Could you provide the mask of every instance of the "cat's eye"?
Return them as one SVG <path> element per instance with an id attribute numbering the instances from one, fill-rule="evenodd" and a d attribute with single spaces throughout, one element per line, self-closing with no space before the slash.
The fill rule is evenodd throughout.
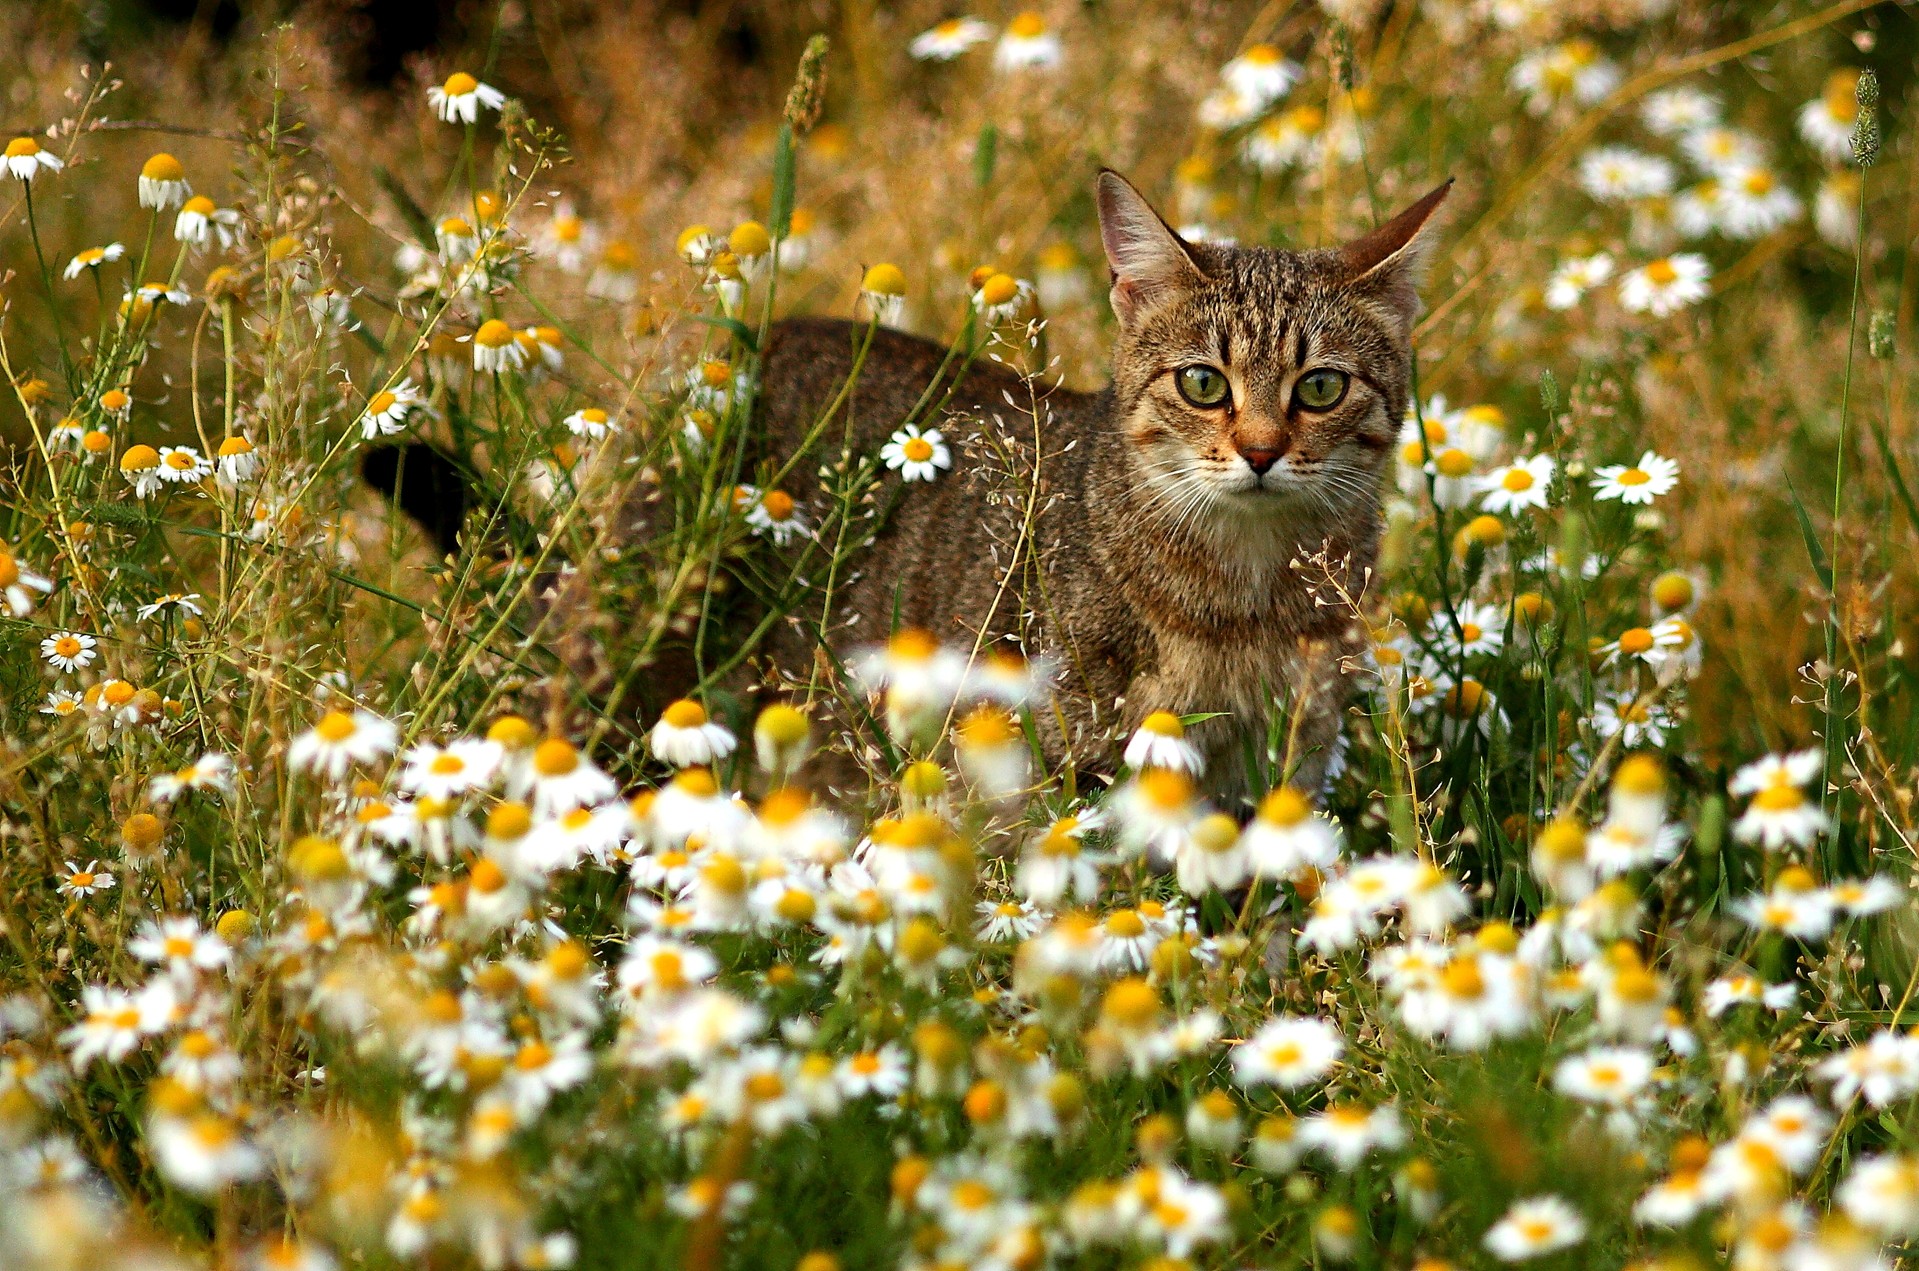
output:
<path id="1" fill-rule="evenodd" d="M 1349 378 L 1345 372 L 1329 368 L 1321 368 L 1309 372 L 1299 380 L 1295 388 L 1295 399 L 1300 406 L 1310 410 L 1323 411 L 1335 406 L 1344 396 L 1348 386 Z"/>
<path id="2" fill-rule="evenodd" d="M 1191 405 L 1202 408 L 1214 408 L 1228 404 L 1230 397 L 1230 386 L 1224 374 L 1215 368 L 1202 364 L 1195 364 L 1180 369 L 1175 377 L 1180 394 Z"/>

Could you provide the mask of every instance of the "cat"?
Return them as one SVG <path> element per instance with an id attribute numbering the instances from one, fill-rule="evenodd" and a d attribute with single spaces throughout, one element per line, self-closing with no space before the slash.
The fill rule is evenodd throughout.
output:
<path id="1" fill-rule="evenodd" d="M 842 654 L 884 640 L 896 625 L 923 628 L 942 642 L 987 650 L 1006 640 L 1057 668 L 1056 710 L 1036 713 L 1049 760 L 1099 768 L 1150 712 L 1216 716 L 1191 728 L 1215 793 L 1246 792 L 1245 754 L 1265 752 L 1274 702 L 1285 697 L 1299 713 L 1279 749 L 1292 752 L 1294 785 L 1317 788 L 1332 763 L 1364 624 L 1304 558 L 1320 557 L 1350 597 L 1364 594 L 1380 536 L 1379 485 L 1399 439 L 1411 371 L 1410 340 L 1434 214 L 1450 190 L 1449 181 L 1373 232 L 1339 249 L 1294 251 L 1183 241 L 1127 180 L 1107 169 L 1098 176 L 1097 206 L 1118 328 L 1110 386 L 1097 392 L 1036 391 L 1005 367 L 979 359 L 947 401 L 941 426 L 954 441 L 954 471 L 907 489 L 830 614 L 826 640 Z M 775 324 L 764 353 L 757 422 L 774 454 L 790 453 L 847 383 L 861 325 L 805 317 Z M 855 452 L 877 450 L 914 407 L 947 354 L 943 346 L 884 329 L 876 334 L 846 403 Z M 785 627 L 769 648 L 775 665 L 811 667 L 818 612 Z M 995 477 L 966 469 L 1025 440 L 1027 468 Z M 1022 537 L 1029 503 L 1044 505 Z"/>
<path id="2" fill-rule="evenodd" d="M 910 626 L 981 657 L 1007 649 L 1055 670 L 1053 701 L 1034 715 L 1047 760 L 1096 774 L 1111 770 L 1120 742 L 1152 712 L 1208 716 L 1190 729 L 1212 792 L 1229 800 L 1251 789 L 1246 757 L 1266 753 L 1277 704 L 1289 706 L 1281 750 L 1293 785 L 1316 789 L 1336 759 L 1342 713 L 1366 632 L 1349 598 L 1365 593 L 1381 536 L 1379 490 L 1407 405 L 1419 288 L 1448 181 L 1374 231 L 1340 248 L 1296 251 L 1184 241 L 1124 177 L 1102 170 L 1096 200 L 1117 328 L 1110 386 L 1092 393 L 1044 387 L 987 358 L 975 360 L 956 384 L 948 372 L 936 423 L 952 441 L 953 470 L 905 488 L 832 595 L 830 610 L 817 594 L 770 629 L 754 679 L 761 686 L 818 675 L 821 638 L 840 664 Z M 879 451 L 949 365 L 947 347 L 867 323 L 796 317 L 773 323 L 761 353 L 748 463 L 783 463 L 810 438 L 826 438 L 795 466 L 787 492 L 818 512 L 820 463 Z M 617 636 L 594 603 L 590 570 L 555 588 L 545 601 L 553 648 L 589 696 L 619 677 Z M 628 495 L 619 536 L 632 543 L 651 537 L 657 492 L 642 479 Z M 649 698 L 675 693 L 692 678 L 685 658 L 668 649 L 648 672 Z M 419 445 L 408 447 L 404 471 L 448 489 L 448 460 Z M 389 468 L 368 475 L 407 507 Z"/>

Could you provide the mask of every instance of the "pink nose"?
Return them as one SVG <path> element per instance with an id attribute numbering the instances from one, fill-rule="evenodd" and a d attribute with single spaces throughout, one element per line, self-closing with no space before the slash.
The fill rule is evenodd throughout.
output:
<path id="1" fill-rule="evenodd" d="M 1242 457 L 1257 475 L 1263 475 L 1281 458 L 1281 452 L 1274 449 L 1255 449 L 1241 449 Z"/>

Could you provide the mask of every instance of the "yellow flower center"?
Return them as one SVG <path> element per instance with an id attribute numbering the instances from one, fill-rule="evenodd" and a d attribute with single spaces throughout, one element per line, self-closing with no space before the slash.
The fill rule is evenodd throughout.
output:
<path id="1" fill-rule="evenodd" d="M 769 519 L 775 522 L 784 522 L 790 520 L 794 514 L 795 500 L 783 491 L 771 490 L 762 495 L 761 504 Z"/>
<path id="2" fill-rule="evenodd" d="M 1440 475 L 1451 478 L 1460 478 L 1471 474 L 1473 467 L 1473 461 L 1470 455 L 1464 451 L 1455 448 L 1443 451 L 1435 460 L 1435 466 Z"/>
<path id="3" fill-rule="evenodd" d="M 542 743 L 535 752 L 533 761 L 535 770 L 542 776 L 555 777 L 567 775 L 578 767 L 580 760 L 578 750 L 564 739 L 552 738 Z"/>
<path id="4" fill-rule="evenodd" d="M 335 711 L 325 715 L 314 728 L 316 732 L 323 741 L 336 744 L 343 742 L 352 737 L 358 731 L 358 726 L 353 716 L 345 712 Z"/>
<path id="5" fill-rule="evenodd" d="M 1678 279 L 1678 271 L 1668 258 L 1662 258 L 1647 265 L 1643 271 L 1648 280 L 1659 286 L 1669 286 Z"/>
<path id="6" fill-rule="evenodd" d="M 1655 646 L 1655 638 L 1649 628 L 1635 627 L 1622 633 L 1618 641 L 1618 647 L 1621 652 L 1630 656 L 1639 656 L 1649 651 Z"/>
<path id="7" fill-rule="evenodd" d="M 909 461 L 916 462 L 924 462 L 931 459 L 934 453 L 934 448 L 932 444 L 922 437 L 912 437 L 906 441 L 902 448 L 902 452 Z"/>
<path id="8" fill-rule="evenodd" d="M 1045 33 L 1046 27 L 1042 16 L 1032 11 L 1025 11 L 1016 16 L 1008 26 L 1008 35 L 1018 39 L 1033 39 Z"/>
<path id="9" fill-rule="evenodd" d="M 197 457 L 184 449 L 175 449 L 166 456 L 164 463 L 175 471 L 189 471 L 197 467 Z"/>
<path id="10" fill-rule="evenodd" d="M 13 158 L 33 156 L 39 154 L 41 149 L 36 141 L 29 137 L 20 137 L 14 139 L 7 144 L 5 153 L 7 158 Z"/>
<path id="11" fill-rule="evenodd" d="M 1804 794 L 1795 786 L 1780 780 L 1761 790 L 1752 800 L 1752 807 L 1771 813 L 1781 813 L 1795 810 L 1805 805 L 1807 801 Z"/>
<path id="12" fill-rule="evenodd" d="M 479 85 L 476 77 L 464 72 L 455 72 L 444 82 L 443 91 L 449 97 L 464 96 L 475 92 Z"/>
<path id="13" fill-rule="evenodd" d="M 1508 470 L 1502 478 L 1501 483 L 1505 490 L 1516 493 L 1531 489 L 1537 482 L 1530 471 L 1522 467 L 1515 467 Z"/>
<path id="14" fill-rule="evenodd" d="M 481 325 L 474 338 L 476 343 L 485 347 L 495 349 L 504 347 L 513 342 L 514 332 L 503 320 L 491 319 Z"/>
<path id="15" fill-rule="evenodd" d="M 169 183 L 182 181 L 184 177 L 184 169 L 178 160 L 170 154 L 158 153 L 147 160 L 142 169 L 141 176 L 152 181 Z"/>

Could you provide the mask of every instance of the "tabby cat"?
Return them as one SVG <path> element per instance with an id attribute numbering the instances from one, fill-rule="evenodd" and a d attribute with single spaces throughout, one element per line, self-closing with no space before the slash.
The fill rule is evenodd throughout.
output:
<path id="1" fill-rule="evenodd" d="M 1059 711 L 1041 716 L 1049 758 L 1100 767 L 1150 711 L 1217 715 L 1192 729 L 1217 792 L 1245 789 L 1245 755 L 1268 750 L 1270 714 L 1282 699 L 1298 714 L 1277 749 L 1295 759 L 1294 781 L 1312 789 L 1332 761 L 1360 629 L 1351 605 L 1338 604 L 1320 558 L 1351 597 L 1364 593 L 1380 534 L 1379 489 L 1407 404 L 1413 325 L 1430 220 L 1450 181 L 1369 235 L 1338 249 L 1293 251 L 1184 242 L 1123 177 L 1102 171 L 1096 196 L 1118 330 L 1111 386 L 1097 392 L 1037 391 L 1003 367 L 978 361 L 947 403 L 942 428 L 957 439 L 954 472 L 908 490 L 829 617 L 828 641 L 841 651 L 884 640 L 893 625 L 924 627 L 942 641 L 987 650 L 1003 640 L 1056 666 Z M 840 321 L 797 319 L 775 325 L 765 352 L 758 415 L 774 453 L 790 452 L 846 383 L 862 329 Z M 885 330 L 875 338 L 849 399 L 855 448 L 878 448 L 913 408 L 946 354 L 937 344 Z M 791 623 L 771 648 L 776 665 L 810 668 L 816 623 Z M 1009 474 L 994 458 L 1025 439 L 1027 467 Z"/>

